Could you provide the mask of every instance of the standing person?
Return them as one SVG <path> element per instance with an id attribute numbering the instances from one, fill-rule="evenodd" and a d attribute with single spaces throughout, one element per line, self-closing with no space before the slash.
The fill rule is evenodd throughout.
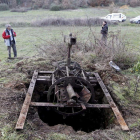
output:
<path id="1" fill-rule="evenodd" d="M 101 32 L 102 36 L 102 40 L 104 44 L 105 46 L 107 42 L 108 26 L 106 21 L 103 21 L 102 29 Z"/>
<path id="2" fill-rule="evenodd" d="M 17 57 L 16 42 L 15 40 L 16 34 L 13 29 L 12 29 L 10 24 L 8 24 L 7 23 L 6 28 L 2 34 L 2 36 L 5 42 L 5 44 L 7 47 L 8 52 L 9 56 L 10 59 L 11 57 L 11 47 L 12 47 L 14 55 L 14 57 Z"/>

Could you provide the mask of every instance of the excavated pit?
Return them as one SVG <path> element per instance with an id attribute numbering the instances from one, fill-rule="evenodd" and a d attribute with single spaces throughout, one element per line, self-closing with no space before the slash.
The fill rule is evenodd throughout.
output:
<path id="1" fill-rule="evenodd" d="M 109 113 L 110 109 L 98 109 L 100 108 L 94 109 L 86 109 L 86 111 L 74 116 L 64 117 L 64 116 L 59 114 L 52 109 L 48 107 L 38 107 L 38 113 L 39 117 L 42 121 L 50 126 L 54 126 L 59 124 L 71 126 L 75 131 L 83 131 L 87 133 L 94 131 L 98 129 L 105 129 L 108 125 L 109 119 L 108 121 L 109 115 Z M 47 97 L 46 94 L 44 94 L 39 90 L 38 89 L 43 89 L 43 85 L 37 85 L 37 88 L 35 88 L 35 90 L 33 98 L 34 101 L 42 102 L 46 102 L 47 101 Z M 100 103 L 103 104 L 105 101 L 103 97 L 101 101 L 100 99 Z"/>

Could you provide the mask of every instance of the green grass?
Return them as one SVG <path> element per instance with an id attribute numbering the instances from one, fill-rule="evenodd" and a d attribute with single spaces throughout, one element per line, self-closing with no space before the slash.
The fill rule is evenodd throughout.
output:
<path id="1" fill-rule="evenodd" d="M 71 32 L 74 33 L 78 33 L 77 37 L 78 39 L 78 41 L 83 40 L 87 40 L 88 38 L 89 31 L 89 27 L 64 27 L 66 26 L 60 27 L 56 27 L 50 26 L 52 27 L 32 27 L 14 28 L 15 32 L 16 30 L 17 35 L 16 39 L 17 43 L 18 56 L 32 56 L 36 54 L 37 54 L 38 45 L 39 46 L 46 44 L 47 46 L 48 42 L 55 40 L 53 39 L 57 39 L 61 42 L 62 41 L 63 43 L 63 35 L 61 34 L 67 35 Z M 109 27 L 109 31 L 113 31 L 114 32 L 120 30 L 123 37 L 124 35 L 127 41 L 128 40 L 131 44 L 136 50 L 136 51 L 139 50 L 140 46 L 140 39 L 139 41 L 140 36 L 139 31 L 140 33 L 140 28 L 138 27 L 129 27 L 129 32 L 127 26 L 123 26 L 119 25 L 120 26 L 113 26 Z M 4 41 L 1 37 L 0 42 L 0 58 L 1 60 L 6 59 L 8 55 L 7 52 L 7 48 L 4 43 Z M 101 27 L 92 27 L 93 33 L 100 37 L 101 36 L 100 33 Z M 2 33 L 4 29 L 5 28 L 0 28 L 0 32 Z"/>
<path id="2" fill-rule="evenodd" d="M 27 12 L 23 13 L 14 12 L 6 11 L 0 11 L 0 25 L 3 25 L 7 23 L 31 23 L 33 21 L 38 20 L 42 20 L 44 18 L 56 17 L 71 18 L 75 18 L 92 17 L 102 17 L 107 15 L 108 13 L 109 15 L 109 11 L 107 7 L 105 8 L 97 7 L 99 8 L 84 8 L 73 10 L 69 10 L 55 11 L 51 11 L 42 9 L 38 10 L 31 10 Z M 119 11 L 119 12 L 125 13 L 128 19 L 136 16 L 140 15 L 140 7 L 134 8 L 130 8 L 122 10 L 121 8 Z"/>
<path id="3" fill-rule="evenodd" d="M 67 35 L 71 32 L 79 32 L 78 37 L 77 35 L 79 42 L 80 40 L 84 40 L 88 39 L 89 27 L 41 27 L 31 27 L 25 26 L 27 27 L 13 27 L 17 34 L 16 41 L 17 39 L 17 44 L 18 56 L 32 56 L 36 54 L 37 52 L 37 48 L 39 45 L 46 44 L 47 46 L 47 42 L 56 38 L 63 41 L 63 37 L 62 34 Z M 11 22 L 15 23 L 19 22 L 26 23 L 30 23 L 33 21 L 37 20 L 41 20 L 47 17 L 49 18 L 52 17 L 77 18 L 75 17 L 99 17 L 107 15 L 109 13 L 108 8 L 102 8 L 98 7 L 100 8 L 84 8 L 73 10 L 54 11 L 44 10 L 43 9 L 37 10 L 32 10 L 25 13 L 21 13 L 6 11 L 0 11 L 0 32 L 2 33 L 5 27 L 3 26 L 7 23 L 11 23 Z M 139 50 L 140 46 L 140 26 L 138 25 L 133 24 L 129 24 L 129 21 L 125 22 L 118 25 L 109 27 L 109 31 L 114 31 L 121 30 L 122 36 L 126 36 L 126 38 L 136 50 Z M 131 8 L 119 11 L 122 12 L 126 14 L 128 18 L 137 16 L 140 12 L 140 7 L 136 7 L 138 8 Z M 7 57 L 7 49 L 2 38 L 0 40 L 0 60 L 6 59 Z M 101 27 L 92 27 L 92 29 L 97 36 L 100 36 L 100 33 Z"/>

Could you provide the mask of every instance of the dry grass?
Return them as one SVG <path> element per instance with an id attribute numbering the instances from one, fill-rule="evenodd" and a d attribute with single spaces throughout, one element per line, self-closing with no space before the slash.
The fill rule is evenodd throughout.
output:
<path id="1" fill-rule="evenodd" d="M 119 8 L 113 1 L 109 6 L 108 8 L 110 13 L 118 13 L 119 9 Z"/>
<path id="2" fill-rule="evenodd" d="M 47 19 L 33 21 L 31 24 L 33 26 L 40 26 L 38 27 L 45 26 L 53 26 L 51 25 L 56 26 L 101 26 L 103 21 L 103 19 L 97 18 L 87 18 L 89 17 L 85 18 L 80 18 L 68 19 L 56 17 L 57 18 L 45 18 Z M 108 21 L 108 24 L 111 25 L 117 25 L 117 23 L 112 22 Z"/>
<path id="3" fill-rule="evenodd" d="M 125 37 L 122 37 L 121 32 L 119 31 L 115 32 L 111 32 L 108 34 L 107 43 L 103 42 L 99 36 L 94 33 L 91 28 L 87 38 L 83 40 L 78 40 L 76 45 L 72 47 L 72 58 L 80 63 L 84 63 L 81 65 L 86 65 L 86 67 L 89 63 L 89 65 L 96 61 L 105 62 L 113 61 L 117 64 L 123 69 L 123 68 L 127 68 L 126 69 L 133 66 L 138 59 L 138 55 L 137 54 L 130 44 L 125 39 Z M 54 39 L 53 41 L 49 41 L 44 45 L 38 47 L 39 49 L 39 55 L 40 53 L 41 57 L 45 57 L 50 60 L 54 61 L 58 60 L 59 61 L 66 58 L 67 51 L 66 44 L 62 43 L 62 40 Z M 82 31 L 75 33 L 77 37 L 77 39 L 79 35 L 82 34 Z M 62 31 L 62 38 L 64 33 Z"/>

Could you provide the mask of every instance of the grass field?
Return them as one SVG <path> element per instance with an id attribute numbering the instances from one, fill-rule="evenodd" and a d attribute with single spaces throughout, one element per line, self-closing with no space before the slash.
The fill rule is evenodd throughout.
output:
<path id="1" fill-rule="evenodd" d="M 116 72 L 107 67 L 106 71 L 106 63 L 101 67 L 103 63 L 93 62 L 94 58 L 93 52 L 87 52 L 85 56 L 84 53 L 77 54 L 75 53 L 83 65 L 91 71 L 98 70 L 101 74 L 106 85 L 109 85 L 108 88 L 111 92 L 111 94 L 117 105 L 122 112 L 123 116 L 130 128 L 130 131 L 124 132 L 120 130 L 114 117 L 108 118 L 113 124 L 109 125 L 107 129 L 103 130 L 98 129 L 98 130 L 88 134 L 84 133 L 80 130 L 76 132 L 71 131 L 72 128 L 70 126 L 62 125 L 50 126 L 41 123 L 36 111 L 36 114 L 34 108 L 30 108 L 25 125 L 24 130 L 20 131 L 15 131 L 15 125 L 25 96 L 26 88 L 22 86 L 30 81 L 30 77 L 35 69 L 39 69 L 52 70 L 52 63 L 55 59 L 57 61 L 57 57 L 54 57 L 55 54 L 48 51 L 54 59 L 30 58 L 32 59 L 15 60 L 7 61 L 8 53 L 2 37 L 0 39 L 0 91 L 1 97 L 0 104 L 1 108 L 0 113 L 0 140 L 39 140 L 48 139 L 59 140 L 57 139 L 69 140 L 68 135 L 70 135 L 71 139 L 82 140 L 102 139 L 121 140 L 138 140 L 140 137 L 139 133 L 140 123 L 140 109 L 139 105 L 140 101 L 139 95 L 140 91 L 140 87 L 137 76 L 132 74 L 128 68 L 128 71 Z M 16 40 L 17 44 L 18 57 L 23 57 L 21 56 L 30 57 L 34 56 L 39 53 L 37 50 L 39 46 L 46 45 L 50 45 L 50 42 L 63 42 L 63 35 L 68 35 L 69 33 L 73 33 L 77 35 L 78 42 L 86 42 L 90 38 L 91 34 L 89 34 L 92 28 L 92 31 L 96 37 L 101 38 L 100 32 L 101 28 L 100 26 L 85 27 L 79 26 L 59 26 L 37 27 L 31 27 L 30 24 L 31 22 L 39 19 L 41 20 L 47 17 L 62 17 L 66 18 L 87 17 L 85 16 L 92 17 L 104 16 L 109 13 L 107 8 L 89 8 L 85 9 L 81 9 L 64 11 L 54 12 L 46 10 L 33 10 L 26 13 L 15 13 L 8 11 L 0 12 L 0 32 L 2 33 L 4 29 L 4 24 L 9 23 L 14 23 L 21 22 L 30 23 L 22 27 L 20 25 L 17 27 L 13 27 L 13 28 L 17 34 Z M 136 16 L 140 14 L 140 7 L 135 8 L 131 8 L 124 10 L 119 10 L 127 15 L 128 20 L 124 23 L 120 23 L 117 25 L 109 26 L 109 32 L 115 32 L 120 31 L 122 37 L 124 37 L 124 41 L 128 41 L 135 51 L 135 54 L 140 54 L 140 25 L 130 24 L 129 19 Z M 40 94 L 41 85 L 38 89 Z M 137 84 L 137 92 L 135 92 L 136 88 Z M 58 56 L 60 54 L 58 51 Z"/>
<path id="2" fill-rule="evenodd" d="M 23 13 L 14 12 L 6 11 L 0 11 L 0 25 L 1 25 L 5 24 L 9 22 L 14 23 L 16 22 L 21 23 L 30 23 L 36 20 L 40 20 L 44 18 L 57 17 L 70 18 L 74 18 L 89 17 L 101 17 L 105 16 L 110 13 L 109 12 L 108 8 L 103 8 L 100 7 L 96 8 L 84 8 L 73 10 L 54 11 L 44 10 L 43 9 L 37 10 L 31 10 L 27 12 Z M 118 11 L 124 13 L 127 17 L 127 19 L 140 15 L 140 7 L 135 8 L 131 8 L 131 7 L 127 9 L 121 9 Z"/>
<path id="3" fill-rule="evenodd" d="M 13 27 L 15 31 L 17 34 L 17 44 L 18 56 L 32 56 L 36 54 L 37 46 L 42 44 L 46 44 L 47 46 L 47 42 L 56 38 L 63 41 L 63 37 L 62 34 L 67 35 L 71 32 L 79 32 L 78 36 L 79 40 L 83 40 L 84 37 L 85 41 L 88 37 L 89 31 L 89 27 L 65 27 L 67 26 L 57 27 L 52 26 L 50 27 L 22 27 L 18 26 L 20 27 Z M 43 9 L 37 10 L 32 10 L 25 13 L 21 13 L 6 11 L 1 11 L 0 14 L 0 32 L 2 33 L 5 27 L 3 26 L 7 23 L 25 22 L 30 23 L 33 21 L 46 18 L 46 17 L 50 18 L 51 17 L 63 17 L 67 18 L 86 17 L 98 17 L 107 15 L 109 12 L 107 8 L 102 8 L 98 7 L 100 8 L 91 8 L 81 9 L 62 11 L 54 12 L 56 11 L 41 10 Z M 140 42 L 139 37 L 140 39 L 140 33 L 139 35 L 140 30 L 139 25 L 133 25 L 127 24 L 130 22 L 128 21 L 124 23 L 120 23 L 119 25 L 109 27 L 109 31 L 116 31 L 121 30 L 121 34 L 130 42 L 132 46 L 138 50 L 140 49 Z M 131 8 L 119 11 L 122 12 L 126 14 L 128 19 L 132 17 L 134 17 L 140 14 L 140 7 L 136 7 L 138 8 Z M 7 58 L 7 49 L 2 38 L 0 40 L 0 59 L 2 60 L 6 58 Z M 100 36 L 100 33 L 101 27 L 97 26 L 96 27 L 92 27 L 92 29 L 97 36 Z"/>
<path id="4" fill-rule="evenodd" d="M 63 42 L 63 35 L 61 34 L 67 35 L 71 32 L 77 33 L 78 31 L 78 36 L 77 36 L 79 41 L 84 39 L 87 40 L 88 38 L 89 31 L 89 27 L 56 27 L 50 26 L 52 27 L 39 27 L 33 28 L 35 27 L 30 27 L 14 28 L 15 32 L 16 30 L 17 35 L 16 39 L 17 43 L 18 56 L 32 56 L 36 54 L 37 52 L 37 47 L 45 44 L 47 45 L 47 42 L 50 42 L 51 40 L 58 39 Z M 129 31 L 127 26 L 118 26 L 114 27 L 109 27 L 109 31 L 113 31 L 114 32 L 120 30 L 121 30 L 122 37 L 123 35 L 135 49 L 138 50 L 140 49 L 140 36 L 139 31 L 140 33 L 140 28 L 138 27 L 129 27 Z M 7 58 L 7 49 L 2 38 L 0 40 L 0 59 L 2 60 Z M 92 27 L 93 32 L 99 37 L 101 36 L 100 33 L 100 31 L 101 27 Z M 0 32 L 3 32 L 4 28 L 0 28 Z"/>

